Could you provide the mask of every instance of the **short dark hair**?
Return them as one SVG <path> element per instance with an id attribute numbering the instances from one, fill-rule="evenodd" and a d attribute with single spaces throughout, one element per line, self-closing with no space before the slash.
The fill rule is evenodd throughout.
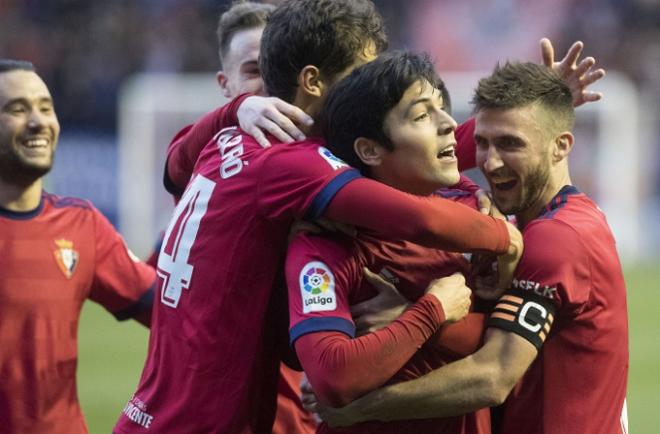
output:
<path id="1" fill-rule="evenodd" d="M 373 139 L 387 149 L 393 150 L 394 146 L 384 128 L 384 122 L 387 115 L 399 102 L 408 88 L 418 81 L 423 80 L 441 91 L 447 110 L 450 104 L 448 91 L 438 75 L 432 62 L 427 54 L 398 51 L 384 54 L 375 60 L 357 68 L 330 89 L 317 120 L 320 129 L 327 142 L 327 146 L 334 154 L 365 175 L 369 174 L 368 168 L 355 153 L 353 146 L 355 140 L 360 137 Z"/>
<path id="2" fill-rule="evenodd" d="M 307 65 L 314 65 L 330 77 L 344 70 L 354 62 L 370 42 L 374 42 L 377 53 L 387 48 L 387 42 L 382 17 L 370 0 L 286 0 L 270 16 L 262 37 L 260 56 L 260 68 L 268 94 L 290 102 L 295 94 L 298 73 Z"/>
<path id="3" fill-rule="evenodd" d="M 229 49 L 230 44 L 233 37 L 237 32 L 248 29 L 265 26 L 269 15 L 275 9 L 275 5 L 258 3 L 247 1 L 235 1 L 230 8 L 221 15 L 218 22 L 217 33 L 219 48 L 219 58 L 222 65 Z"/>
<path id="4" fill-rule="evenodd" d="M 35 67 L 31 62 L 27 61 L 10 59 L 0 58 L 0 73 L 12 71 L 16 70 L 35 71 Z"/>
<path id="5" fill-rule="evenodd" d="M 554 126 L 560 129 L 572 129 L 575 118 L 571 92 L 567 84 L 551 69 L 546 66 L 533 63 L 506 62 L 503 66 L 497 64 L 493 73 L 489 76 L 480 80 L 472 100 L 475 112 L 485 109 L 511 109 L 523 107 L 533 104 L 538 104 L 553 114 Z"/>

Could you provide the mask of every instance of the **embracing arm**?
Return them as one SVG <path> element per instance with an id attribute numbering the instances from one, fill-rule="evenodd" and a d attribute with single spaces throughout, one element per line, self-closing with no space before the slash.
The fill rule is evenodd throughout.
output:
<path id="1" fill-rule="evenodd" d="M 483 347 L 473 355 L 435 370 L 424 376 L 414 380 L 389 386 L 366 395 L 341 409 L 321 408 L 321 416 L 333 426 L 344 426 L 370 420 L 389 421 L 394 420 L 448 417 L 463 414 L 477 409 L 501 404 L 535 358 L 537 353 L 535 346 L 523 338 L 513 333 L 490 328 Z"/>
<path id="2" fill-rule="evenodd" d="M 385 384 L 410 358 L 427 339 L 434 333 L 445 318 L 442 308 L 436 297 L 427 294 L 388 326 L 372 333 L 353 339 L 342 333 L 334 331 L 322 331 L 310 333 L 299 337 L 295 343 L 296 351 L 309 380 L 321 402 L 331 405 L 345 405 L 360 396 Z"/>

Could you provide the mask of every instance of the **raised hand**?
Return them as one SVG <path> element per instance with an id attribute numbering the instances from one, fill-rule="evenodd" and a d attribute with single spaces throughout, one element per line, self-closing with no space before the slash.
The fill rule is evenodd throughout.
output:
<path id="1" fill-rule="evenodd" d="M 592 84 L 605 76 L 605 70 L 602 68 L 593 69 L 596 61 L 593 57 L 587 57 L 578 62 L 578 60 L 583 51 L 584 45 L 581 41 L 575 42 L 569 49 L 564 57 L 561 61 L 555 61 L 555 56 L 554 49 L 551 42 L 548 38 L 544 38 L 540 41 L 543 63 L 547 66 L 553 69 L 565 82 L 570 87 L 573 98 L 573 106 L 577 107 L 585 103 L 591 102 L 595 102 L 601 99 L 603 95 L 599 92 L 588 91 L 587 88 Z"/>

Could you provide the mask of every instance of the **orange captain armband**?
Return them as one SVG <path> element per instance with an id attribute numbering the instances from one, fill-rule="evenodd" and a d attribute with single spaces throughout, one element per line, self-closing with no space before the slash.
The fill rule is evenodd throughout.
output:
<path id="1" fill-rule="evenodd" d="M 538 349 L 542 346 L 550 331 L 555 316 L 556 306 L 553 300 L 530 291 L 515 289 L 506 292 L 498 301 L 487 322 L 487 327 L 493 327 L 514 333 L 526 339 Z"/>

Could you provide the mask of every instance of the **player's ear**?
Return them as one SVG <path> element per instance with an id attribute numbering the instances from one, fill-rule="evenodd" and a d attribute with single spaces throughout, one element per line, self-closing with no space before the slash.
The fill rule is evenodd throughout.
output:
<path id="1" fill-rule="evenodd" d="M 221 70 L 216 73 L 216 79 L 221 89 L 223 94 L 226 98 L 230 98 L 232 97 L 231 92 L 228 86 L 228 78 L 224 71 Z"/>
<path id="2" fill-rule="evenodd" d="M 555 138 L 553 149 L 553 159 L 555 162 L 559 162 L 565 159 L 569 154 L 572 149 L 574 141 L 574 137 L 572 133 L 568 131 L 564 131 Z"/>
<path id="3" fill-rule="evenodd" d="M 302 91 L 309 95 L 317 97 L 321 97 L 324 91 L 325 87 L 319 68 L 313 65 L 305 65 L 298 75 L 298 85 Z"/>
<path id="4" fill-rule="evenodd" d="M 384 148 L 374 140 L 363 137 L 358 137 L 353 143 L 354 150 L 359 159 L 367 166 L 379 166 L 382 162 L 382 155 Z"/>

